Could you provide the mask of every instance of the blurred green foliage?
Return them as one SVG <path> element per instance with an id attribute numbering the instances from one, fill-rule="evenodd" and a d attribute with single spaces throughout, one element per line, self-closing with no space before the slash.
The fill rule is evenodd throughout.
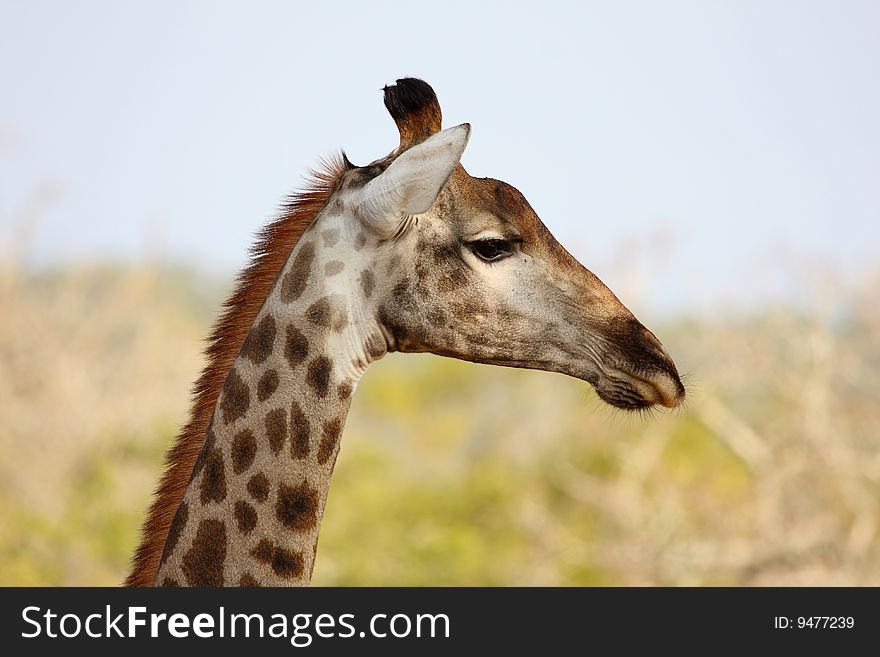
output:
<path id="1" fill-rule="evenodd" d="M 772 307 L 760 314 L 685 318 L 659 325 L 646 319 L 682 368 L 692 372 L 687 410 L 632 416 L 601 405 L 586 384 L 559 375 L 474 365 L 428 356 L 392 355 L 369 370 L 358 389 L 346 427 L 321 534 L 314 584 L 362 585 L 880 584 L 880 374 L 880 315 L 877 280 L 835 297 L 832 311 L 822 304 L 799 312 Z M 202 364 L 200 348 L 225 287 L 180 268 L 73 267 L 30 275 L 7 265 L 0 278 L 0 585 L 118 584 L 123 578 L 167 448 L 187 416 L 190 388 Z"/>

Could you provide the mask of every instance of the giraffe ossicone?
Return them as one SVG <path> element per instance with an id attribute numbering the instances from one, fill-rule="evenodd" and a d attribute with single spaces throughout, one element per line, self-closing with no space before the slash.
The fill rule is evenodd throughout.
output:
<path id="1" fill-rule="evenodd" d="M 624 409 L 679 405 L 686 395 L 675 366 L 655 336 L 636 320 L 614 294 L 556 241 L 520 193 L 506 182 L 470 176 L 459 163 L 471 133 L 468 124 L 441 130 L 441 111 L 434 92 L 424 81 L 408 78 L 384 89 L 385 103 L 400 131 L 400 145 L 387 156 L 365 166 L 353 166 L 344 156 L 319 173 L 313 187 L 293 197 L 286 213 L 266 228 L 208 345 L 209 363 L 197 384 L 192 416 L 168 454 L 168 466 L 147 519 L 128 584 L 173 586 L 304 585 L 310 581 L 324 507 L 350 401 L 366 368 L 390 351 L 427 352 L 476 362 L 560 372 L 589 382 L 604 401 Z"/>

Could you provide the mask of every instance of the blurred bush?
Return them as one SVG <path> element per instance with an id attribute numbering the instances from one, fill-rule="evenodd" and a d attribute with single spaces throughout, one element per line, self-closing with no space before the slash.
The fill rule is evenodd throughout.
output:
<path id="1" fill-rule="evenodd" d="M 367 372 L 355 397 L 328 502 L 314 584 L 442 585 L 743 584 L 880 584 L 880 311 L 877 278 L 857 290 L 836 291 L 833 303 L 797 312 L 771 308 L 762 313 L 648 322 L 691 378 L 688 409 L 633 417 L 601 405 L 586 384 L 558 375 L 473 365 L 430 356 L 392 355 Z M 191 385 L 201 366 L 202 342 L 225 288 L 182 268 L 71 267 L 27 274 L 9 261 L 0 267 L 0 585 L 107 585 L 121 582 L 167 447 L 186 416 Z"/>

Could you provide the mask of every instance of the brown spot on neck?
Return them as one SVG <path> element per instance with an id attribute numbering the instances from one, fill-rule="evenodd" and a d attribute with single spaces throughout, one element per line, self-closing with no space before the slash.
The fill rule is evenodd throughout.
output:
<path id="1" fill-rule="evenodd" d="M 319 356 L 309 363 L 307 375 L 307 380 L 309 384 L 314 390 L 318 397 L 323 398 L 327 396 L 332 370 L 332 361 L 325 356 Z"/>
<path id="2" fill-rule="evenodd" d="M 248 429 L 244 429 L 236 434 L 233 439 L 231 449 L 231 454 L 234 474 L 240 474 L 248 469 L 253 462 L 257 449 L 256 441 L 252 432 Z"/>
<path id="3" fill-rule="evenodd" d="M 295 368 L 305 359 L 308 354 L 309 346 L 308 341 L 304 334 L 292 325 L 287 327 L 285 346 L 285 356 L 291 368 Z"/>
<path id="4" fill-rule="evenodd" d="M 306 316 L 312 324 L 321 327 L 329 327 L 331 323 L 331 305 L 328 297 L 323 297 L 309 306 L 306 312 Z"/>
<path id="5" fill-rule="evenodd" d="M 247 386 L 238 373 L 235 368 L 232 368 L 226 380 L 220 404 L 220 408 L 224 424 L 228 424 L 244 416 L 250 405 L 250 393 Z"/>
<path id="6" fill-rule="evenodd" d="M 225 524 L 221 520 L 211 519 L 204 519 L 198 527 L 191 549 L 186 553 L 183 559 L 182 569 L 189 586 L 208 587 L 216 587 L 223 586 L 223 571 L 226 555 L 226 547 L 227 541 Z"/>
<path id="7" fill-rule="evenodd" d="M 245 501 L 240 500 L 235 503 L 234 510 L 234 514 L 239 531 L 244 534 L 250 533 L 257 526 L 257 513 L 252 505 Z"/>
<path id="8" fill-rule="evenodd" d="M 291 456 L 295 459 L 303 459 L 308 456 L 310 447 L 310 427 L 309 422 L 302 410 L 300 406 L 296 401 L 292 401 L 290 413 L 291 451 Z"/>
<path id="9" fill-rule="evenodd" d="M 224 461 L 220 448 L 214 447 L 207 456 L 201 482 L 200 491 L 200 500 L 203 505 L 211 502 L 215 502 L 219 503 L 225 499 L 227 493 Z"/>
<path id="10" fill-rule="evenodd" d="M 257 580 L 249 573 L 246 572 L 241 575 L 239 579 L 239 587 L 259 587 L 261 586 Z"/>
<path id="11" fill-rule="evenodd" d="M 308 282 L 315 254 L 315 250 L 314 246 L 310 241 L 302 245 L 282 283 L 281 297 L 282 301 L 289 303 L 297 300 L 302 294 L 305 289 Z"/>
<path id="12" fill-rule="evenodd" d="M 273 454 L 277 455 L 281 450 L 287 438 L 287 422 L 286 411 L 282 408 L 276 408 L 269 412 L 264 419 L 264 423 L 269 444 Z"/>
<path id="13" fill-rule="evenodd" d="M 245 341 L 242 351 L 242 354 L 253 362 L 258 364 L 264 361 L 272 354 L 276 332 L 276 323 L 274 317 L 267 315 L 260 322 L 250 333 Z"/>
<path id="14" fill-rule="evenodd" d="M 260 472 L 251 477 L 246 486 L 248 492 L 253 498 L 259 502 L 265 502 L 269 494 L 269 481 L 267 477 L 264 473 Z"/>
<path id="15" fill-rule="evenodd" d="M 343 262 L 336 260 L 326 262 L 325 267 L 325 276 L 331 277 L 339 273 L 344 270 L 345 266 Z"/>
<path id="16" fill-rule="evenodd" d="M 339 399 L 342 400 L 348 399 L 351 396 L 353 388 L 351 381 L 342 381 L 337 388 L 337 394 Z"/>
<path id="17" fill-rule="evenodd" d="M 359 282 L 362 290 L 366 298 L 370 298 L 375 286 L 374 274 L 371 269 L 366 269 L 361 273 Z"/>
<path id="18" fill-rule="evenodd" d="M 338 443 L 342 430 L 342 421 L 338 418 L 334 418 L 324 424 L 322 435 L 317 458 L 319 464 L 324 465 L 333 453 Z"/>
<path id="19" fill-rule="evenodd" d="M 288 529 L 295 531 L 305 531 L 314 528 L 318 523 L 319 500 L 320 496 L 318 490 L 310 486 L 306 481 L 296 487 L 291 487 L 282 483 L 279 487 L 275 509 L 277 518 L 282 525 Z"/>
<path id="20" fill-rule="evenodd" d="M 270 369 L 263 374 L 260 378 L 257 385 L 257 397 L 260 402 L 264 402 L 270 398 L 273 395 L 277 388 L 279 383 L 279 376 L 277 371 L 273 369 Z"/>
<path id="21" fill-rule="evenodd" d="M 339 239 L 340 235 L 339 229 L 335 228 L 330 228 L 320 232 L 323 239 L 325 246 L 329 248 L 335 246 Z"/>
<path id="22" fill-rule="evenodd" d="M 257 546 L 251 551 L 251 555 L 259 561 L 268 564 L 276 575 L 285 579 L 294 579 L 303 575 L 304 561 L 301 553 L 292 551 L 282 547 L 267 539 L 261 539 Z"/>

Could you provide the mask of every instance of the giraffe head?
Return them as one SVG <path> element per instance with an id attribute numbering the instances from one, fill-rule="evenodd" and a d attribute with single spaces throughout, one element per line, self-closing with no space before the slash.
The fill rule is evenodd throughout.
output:
<path id="1" fill-rule="evenodd" d="M 389 156 L 363 167 L 351 167 L 342 175 L 335 205 L 357 225 L 351 234 L 360 258 L 370 263 L 368 281 L 360 280 L 368 299 L 363 310 L 378 333 L 369 340 L 391 351 L 426 352 L 483 363 L 560 372 L 590 382 L 602 400 L 619 408 L 638 409 L 658 404 L 673 408 L 682 402 L 686 394 L 674 364 L 655 335 L 642 325 L 605 284 L 575 259 L 555 239 L 520 192 L 503 181 L 469 176 L 459 162 L 471 132 L 467 123 L 441 131 L 441 111 L 433 90 L 421 80 L 405 79 L 385 89 L 385 103 L 400 130 L 400 145 Z"/>

